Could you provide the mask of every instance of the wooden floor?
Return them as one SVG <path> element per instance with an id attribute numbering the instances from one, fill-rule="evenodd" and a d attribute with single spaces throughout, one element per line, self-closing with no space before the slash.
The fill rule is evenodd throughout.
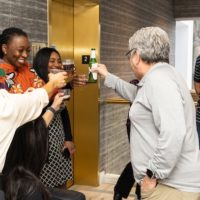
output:
<path id="1" fill-rule="evenodd" d="M 114 185 L 112 184 L 103 184 L 97 187 L 88 186 L 78 185 L 74 185 L 69 188 L 70 189 L 81 192 L 86 195 L 86 200 L 113 200 L 113 189 Z M 133 190 L 127 199 L 128 200 L 134 200 L 134 187 Z"/>

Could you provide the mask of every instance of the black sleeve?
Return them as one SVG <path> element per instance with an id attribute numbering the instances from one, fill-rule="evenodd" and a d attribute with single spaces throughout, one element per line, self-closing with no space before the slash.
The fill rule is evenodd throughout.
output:
<path id="1" fill-rule="evenodd" d="M 196 60 L 195 68 L 194 75 L 194 81 L 200 83 L 200 56 L 198 56 Z"/>
<path id="2" fill-rule="evenodd" d="M 61 112 L 61 116 L 64 129 L 65 135 L 65 140 L 68 141 L 72 141 L 72 136 L 71 129 L 70 120 L 67 108 L 65 107 Z"/>

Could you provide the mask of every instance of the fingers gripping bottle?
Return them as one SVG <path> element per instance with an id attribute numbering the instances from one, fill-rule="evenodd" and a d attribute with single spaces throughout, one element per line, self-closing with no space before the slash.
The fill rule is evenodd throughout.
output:
<path id="1" fill-rule="evenodd" d="M 93 83 L 97 82 L 97 73 L 90 72 L 90 68 L 91 69 L 95 67 L 97 67 L 96 53 L 96 49 L 94 48 L 91 49 L 91 54 L 89 62 L 89 72 L 88 81 L 89 83 Z"/>

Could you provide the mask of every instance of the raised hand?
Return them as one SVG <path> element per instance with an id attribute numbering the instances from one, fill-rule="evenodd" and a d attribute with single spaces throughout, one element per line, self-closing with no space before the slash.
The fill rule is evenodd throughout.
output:
<path id="1" fill-rule="evenodd" d="M 97 67 L 91 69 L 91 70 L 89 71 L 98 73 L 105 78 L 108 74 L 109 73 L 107 69 L 106 65 L 102 64 L 98 64 Z"/>
<path id="2" fill-rule="evenodd" d="M 65 81 L 69 78 L 68 77 L 66 72 L 58 72 L 60 73 L 52 74 L 54 73 L 49 73 L 49 82 L 52 83 L 54 88 L 61 88 L 65 86 L 67 82 Z"/>

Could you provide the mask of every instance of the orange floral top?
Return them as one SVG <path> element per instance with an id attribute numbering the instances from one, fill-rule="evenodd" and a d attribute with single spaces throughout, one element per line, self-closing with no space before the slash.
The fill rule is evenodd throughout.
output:
<path id="1" fill-rule="evenodd" d="M 5 89 L 9 92 L 12 93 L 23 93 L 27 91 L 28 89 L 33 88 L 40 88 L 45 84 L 43 80 L 38 77 L 34 69 L 32 69 L 28 63 L 25 63 L 24 67 L 19 69 L 17 72 L 13 66 L 1 60 L 0 63 L 0 89 Z"/>

